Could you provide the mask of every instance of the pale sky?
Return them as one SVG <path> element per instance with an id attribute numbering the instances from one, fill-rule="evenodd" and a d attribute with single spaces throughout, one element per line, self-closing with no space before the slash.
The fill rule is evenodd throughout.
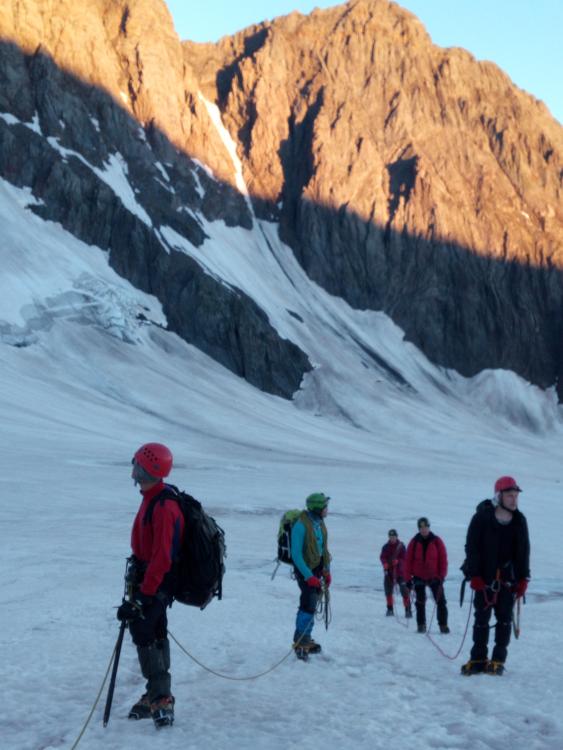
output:
<path id="1" fill-rule="evenodd" d="M 414 13 L 424 24 L 435 43 L 443 47 L 454 46 L 464 47 L 478 58 L 495 61 L 517 85 L 545 102 L 554 116 L 563 123 L 563 0 L 402 0 L 398 4 Z M 167 4 L 173 16 L 177 32 L 181 38 L 196 41 L 215 41 L 223 36 L 264 20 L 287 14 L 294 10 L 307 14 L 316 7 L 323 8 L 333 6 L 338 3 L 306 0 L 246 0 L 242 3 L 234 3 L 230 0 L 207 0 L 203 3 L 194 3 L 183 0 L 168 0 Z"/>

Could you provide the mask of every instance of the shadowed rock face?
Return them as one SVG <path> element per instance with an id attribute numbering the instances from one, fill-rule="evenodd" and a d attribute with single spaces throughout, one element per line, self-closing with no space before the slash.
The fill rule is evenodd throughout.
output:
<path id="1" fill-rule="evenodd" d="M 465 50 L 436 48 L 415 16 L 384 0 L 359 0 L 305 17 L 295 13 L 210 44 L 180 43 L 161 0 L 109 1 L 7 0 L 0 11 L 0 33 L 11 42 L 0 49 L 0 109 L 28 122 L 38 113 L 42 132 L 99 167 L 118 150 L 126 163 L 136 196 L 153 223 L 152 228 L 126 209 L 78 158 L 63 159 L 31 130 L 0 121 L 0 173 L 15 184 L 30 185 L 46 206 L 36 208 L 82 238 L 110 249 L 113 267 L 163 301 L 171 327 L 254 384 L 281 395 L 290 395 L 310 366 L 304 354 L 276 334 L 258 308 L 242 294 L 212 281 L 184 254 L 163 252 L 154 227 L 167 224 L 197 246 L 205 238 L 195 212 L 233 225 L 252 226 L 252 217 L 235 189 L 232 161 L 210 120 L 200 92 L 220 107 L 224 123 L 235 141 L 257 216 L 279 220 L 281 234 L 313 281 L 357 307 L 386 311 L 431 360 L 470 375 L 490 366 L 511 369 L 543 387 L 559 383 L 562 366 L 563 130 L 540 102 L 516 88 L 493 63 L 478 63 Z M 157 162 L 164 165 L 176 192 L 163 185 Z M 211 179 L 192 159 L 208 164 L 217 179 Z"/>
<path id="2" fill-rule="evenodd" d="M 0 78 L 9 85 L 0 87 L 0 113 L 10 113 L 0 119 L 0 175 L 19 187 L 29 186 L 40 203 L 29 208 L 45 219 L 55 221 L 83 241 L 109 251 L 109 264 L 137 287 L 156 296 L 161 302 L 171 329 L 258 388 L 289 399 L 299 387 L 304 373 L 312 369 L 307 357 L 294 343 L 282 338 L 270 324 L 266 315 L 247 295 L 206 274 L 191 257 L 174 249 L 158 231 L 166 225 L 197 247 L 207 238 L 198 214 L 211 221 L 221 219 L 229 226 L 253 227 L 245 198 L 228 183 L 215 180 L 183 151 L 176 148 L 152 120 L 143 126 L 105 91 L 89 85 L 59 68 L 42 48 L 28 56 L 15 44 L 0 43 Z M 103 177 L 111 164 L 125 175 L 132 190 L 128 199 L 118 196 Z"/>

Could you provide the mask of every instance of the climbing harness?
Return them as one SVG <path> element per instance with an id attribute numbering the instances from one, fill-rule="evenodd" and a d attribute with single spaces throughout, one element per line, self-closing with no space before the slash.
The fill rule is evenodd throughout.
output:
<path id="1" fill-rule="evenodd" d="M 497 571 L 497 575 L 495 579 L 492 583 L 483 590 L 483 594 L 485 605 L 485 609 L 496 605 L 501 585 L 500 577 L 499 576 L 501 571 Z M 492 593 L 490 600 L 487 594 L 487 590 L 488 588 Z"/>

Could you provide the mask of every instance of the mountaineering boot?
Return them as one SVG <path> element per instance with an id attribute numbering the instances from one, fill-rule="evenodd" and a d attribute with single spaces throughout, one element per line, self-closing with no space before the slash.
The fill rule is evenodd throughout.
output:
<path id="1" fill-rule="evenodd" d="M 303 635 L 300 639 L 298 633 L 296 638 L 294 636 L 294 642 L 293 647 L 296 652 L 300 652 L 302 654 L 306 653 L 308 657 L 308 655 L 313 654 L 320 653 L 322 649 L 320 644 L 315 641 L 308 635 Z"/>
<path id="2" fill-rule="evenodd" d="M 296 646 L 294 646 L 295 656 L 296 654 L 297 659 L 304 661 L 308 661 L 309 657 L 309 653 L 308 649 L 303 647 L 300 645 Z"/>
<path id="3" fill-rule="evenodd" d="M 321 646 L 310 636 L 310 630 L 304 632 L 296 629 L 293 636 L 293 649 L 302 648 L 308 651 L 309 654 L 314 653 L 319 653 L 321 650 Z"/>
<path id="4" fill-rule="evenodd" d="M 295 652 L 296 658 L 303 661 L 307 661 L 309 657 L 309 653 L 306 644 L 309 637 L 306 633 L 295 630 L 293 640 L 293 648 Z"/>
<path id="5" fill-rule="evenodd" d="M 479 660 L 470 660 L 466 664 L 462 665 L 461 670 L 461 674 L 468 676 L 480 673 L 487 671 L 488 661 L 487 659 Z"/>
<path id="6" fill-rule="evenodd" d="M 141 697 L 132 707 L 129 712 L 128 717 L 129 719 L 138 720 L 152 717 L 151 716 L 151 711 L 150 702 L 147 692 L 141 696 Z"/>
<path id="7" fill-rule="evenodd" d="M 393 616 L 394 612 L 393 607 L 391 606 L 387 606 L 386 615 L 388 617 Z"/>
<path id="8" fill-rule="evenodd" d="M 171 694 L 171 679 L 169 671 L 170 662 L 169 651 L 169 644 L 167 638 L 153 642 L 147 646 L 138 646 L 137 651 L 142 673 L 147 681 L 146 686 L 146 691 L 151 704 L 159 697 L 163 696 L 167 696 Z"/>
<path id="9" fill-rule="evenodd" d="M 320 644 L 316 642 L 313 638 L 309 637 L 306 642 L 305 646 L 308 650 L 309 654 L 316 654 L 321 652 L 322 648 Z"/>
<path id="10" fill-rule="evenodd" d="M 419 623 L 417 626 L 417 632 L 420 633 L 426 633 L 426 623 Z"/>
<path id="11" fill-rule="evenodd" d="M 409 619 L 412 618 L 412 609 L 410 603 L 409 605 L 405 607 L 405 618 Z"/>
<path id="12" fill-rule="evenodd" d="M 448 626 L 446 625 L 439 625 L 440 633 L 445 634 L 449 634 L 450 632 L 450 630 Z"/>
<path id="13" fill-rule="evenodd" d="M 504 663 L 499 661 L 489 660 L 484 671 L 488 674 L 496 675 L 501 676 L 505 670 Z"/>
<path id="14" fill-rule="evenodd" d="M 167 696 L 161 696 L 151 703 L 150 707 L 151 715 L 156 729 L 159 729 L 168 726 L 172 726 L 174 719 L 174 706 L 175 700 L 173 696 L 169 695 Z"/>

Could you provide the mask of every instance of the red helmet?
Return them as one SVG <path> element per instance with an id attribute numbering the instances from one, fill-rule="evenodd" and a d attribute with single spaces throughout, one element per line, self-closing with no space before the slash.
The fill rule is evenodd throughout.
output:
<path id="1" fill-rule="evenodd" d="M 150 476 L 160 478 L 168 476 L 172 468 L 173 462 L 173 457 L 171 452 L 167 446 L 159 443 L 148 443 L 141 446 L 136 452 L 134 456 L 134 461 L 140 465 Z"/>
<path id="2" fill-rule="evenodd" d="M 495 482 L 494 489 L 495 494 L 505 491 L 509 491 L 510 490 L 520 492 L 522 491 L 513 477 L 507 476 L 502 476 Z"/>

